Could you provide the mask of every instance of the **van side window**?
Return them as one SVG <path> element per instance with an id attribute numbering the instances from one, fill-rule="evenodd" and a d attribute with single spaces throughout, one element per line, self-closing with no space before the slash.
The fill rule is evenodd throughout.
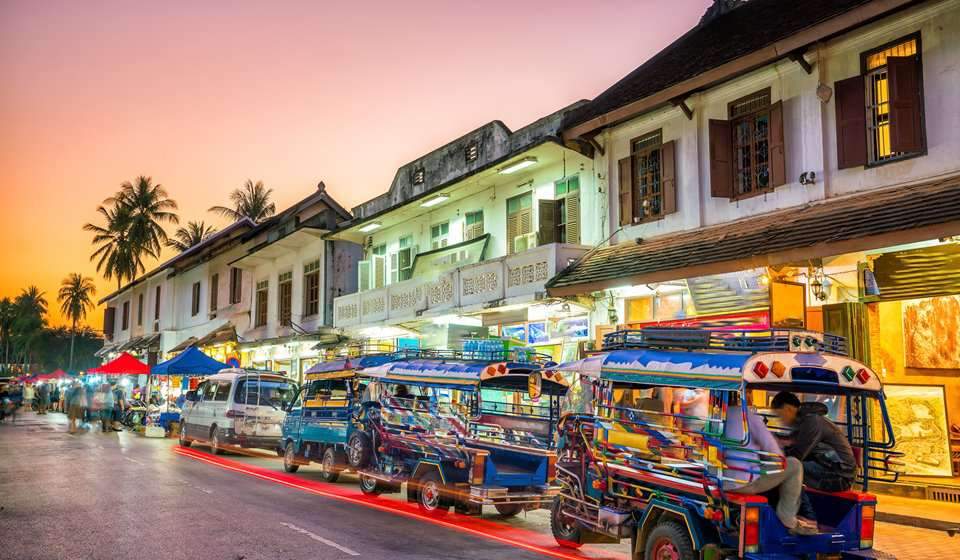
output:
<path id="1" fill-rule="evenodd" d="M 204 401 L 210 401 L 214 400 L 215 395 L 217 386 L 217 382 L 209 381 L 205 383 L 203 398 Z"/>
<path id="2" fill-rule="evenodd" d="M 227 401 L 230 391 L 232 385 L 230 381 L 220 381 L 217 385 L 217 387 L 214 398 L 215 401 L 223 402 Z"/>

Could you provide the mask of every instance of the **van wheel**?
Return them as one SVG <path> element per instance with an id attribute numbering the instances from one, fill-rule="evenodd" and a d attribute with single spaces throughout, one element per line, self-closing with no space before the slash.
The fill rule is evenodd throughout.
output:
<path id="1" fill-rule="evenodd" d="M 182 447 L 190 447 L 192 442 L 186 435 L 186 424 L 181 423 L 179 434 L 179 445 Z"/>
<path id="2" fill-rule="evenodd" d="M 507 503 L 501 504 L 493 504 L 495 508 L 500 515 L 504 517 L 511 517 L 515 516 L 520 513 L 523 509 L 523 504 Z"/>
<path id="3" fill-rule="evenodd" d="M 562 506 L 562 496 L 557 496 L 554 500 L 551 509 L 550 525 L 553 536 L 559 545 L 568 548 L 576 549 L 582 547 L 582 531 L 576 524 L 576 520 L 570 520 L 566 519 L 561 510 Z"/>
<path id="4" fill-rule="evenodd" d="M 441 478 L 436 470 L 431 469 L 418 479 L 416 483 L 416 489 L 417 501 L 420 511 L 426 514 L 435 517 L 441 517 L 445 515 L 449 512 L 449 505 L 443 495 L 443 484 Z"/>
<path id="5" fill-rule="evenodd" d="M 332 446 L 327 448 L 324 452 L 321 464 L 321 478 L 326 482 L 333 483 L 338 480 L 340 472 L 343 468 L 342 456 L 342 452 L 337 452 Z"/>
<path id="6" fill-rule="evenodd" d="M 674 521 L 666 521 L 659 524 L 651 531 L 646 540 L 644 559 L 651 560 L 695 560 L 695 554 L 691 541 L 685 527 Z"/>
<path id="7" fill-rule="evenodd" d="M 219 427 L 214 427 L 211 434 L 210 441 L 210 452 L 214 455 L 219 455 L 223 454 L 223 450 L 220 445 Z"/>
<path id="8" fill-rule="evenodd" d="M 350 436 L 348 443 L 347 456 L 350 466 L 356 469 L 360 469 L 365 467 L 369 464 L 372 453 L 372 447 L 369 438 L 363 433 L 357 432 Z"/>
<path id="9" fill-rule="evenodd" d="M 362 473 L 359 475 L 360 489 L 363 494 L 370 496 L 379 496 L 384 490 L 378 479 Z"/>
<path id="10" fill-rule="evenodd" d="M 294 443 L 290 441 L 288 441 L 284 449 L 283 460 L 283 467 L 285 472 L 294 473 L 298 471 L 299 467 L 296 461 L 296 455 Z"/>

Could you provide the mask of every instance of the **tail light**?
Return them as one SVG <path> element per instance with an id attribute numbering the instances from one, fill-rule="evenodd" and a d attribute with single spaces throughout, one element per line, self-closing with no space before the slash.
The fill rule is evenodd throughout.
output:
<path id="1" fill-rule="evenodd" d="M 228 418 L 241 418 L 245 416 L 245 412 L 231 409 L 226 411 L 225 416 Z"/>
<path id="2" fill-rule="evenodd" d="M 857 375 L 855 371 L 851 366 L 847 365 L 840 371 L 844 377 L 848 382 L 852 382 Z"/>
<path id="3" fill-rule="evenodd" d="M 556 479 L 556 465 L 557 457 L 555 453 L 548 454 L 547 469 L 547 482 L 549 483 Z"/>
<path id="4" fill-rule="evenodd" d="M 873 547 L 874 530 L 875 505 L 865 505 L 861 507 L 860 547 L 862 549 L 868 549 Z"/>
<path id="5" fill-rule="evenodd" d="M 774 361 L 771 366 L 770 371 L 778 378 L 782 378 L 786 372 L 786 366 L 779 361 Z"/>
<path id="6" fill-rule="evenodd" d="M 758 378 L 763 379 L 768 375 L 769 369 L 767 365 L 762 362 L 757 362 L 753 368 L 753 372 Z"/>
<path id="7" fill-rule="evenodd" d="M 870 379 L 870 373 L 866 368 L 862 368 L 857 371 L 856 379 L 862 384 L 867 383 Z"/>
<path id="8" fill-rule="evenodd" d="M 755 553 L 759 551 L 760 523 L 760 512 L 759 508 L 751 507 L 745 507 L 743 511 L 743 521 L 741 525 L 743 549 L 743 553 Z"/>
<path id="9" fill-rule="evenodd" d="M 477 452 L 474 456 L 471 468 L 471 485 L 482 485 L 484 481 L 485 464 L 487 456 L 487 452 Z"/>

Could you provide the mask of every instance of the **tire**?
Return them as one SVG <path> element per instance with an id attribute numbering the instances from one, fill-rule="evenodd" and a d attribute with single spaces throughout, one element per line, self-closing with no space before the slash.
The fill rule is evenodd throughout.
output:
<path id="1" fill-rule="evenodd" d="M 435 517 L 442 517 L 448 513 L 450 506 L 443 494 L 444 485 L 439 474 L 436 470 L 430 469 L 416 480 L 416 496 L 418 506 L 421 512 L 427 515 Z"/>
<path id="2" fill-rule="evenodd" d="M 688 533 L 685 527 L 678 522 L 670 520 L 659 523 L 647 536 L 643 558 L 649 560 L 695 560 L 696 556 Z"/>
<path id="3" fill-rule="evenodd" d="M 520 513 L 523 509 L 523 505 L 514 503 L 505 503 L 501 504 L 494 504 L 495 509 L 497 510 L 498 514 L 504 517 L 511 517 L 515 516 Z"/>
<path id="4" fill-rule="evenodd" d="M 299 467 L 296 461 L 296 452 L 294 443 L 292 441 L 288 441 L 284 447 L 283 462 L 283 468 L 286 473 L 294 473 L 298 471 Z"/>
<path id="5" fill-rule="evenodd" d="M 576 521 L 568 521 L 564 520 L 561 512 L 562 496 L 558 496 L 554 499 L 551 509 L 550 525 L 552 533 L 556 541 L 560 546 L 573 549 L 578 549 L 583 545 L 582 538 L 582 530 L 576 525 Z"/>
<path id="6" fill-rule="evenodd" d="M 384 490 L 379 480 L 370 476 L 361 473 L 359 477 L 360 479 L 360 489 L 363 494 L 370 496 L 379 496 Z"/>
<path id="7" fill-rule="evenodd" d="M 211 433 L 209 445 L 211 454 L 215 455 L 219 455 L 223 454 L 223 450 L 220 445 L 219 427 L 214 427 Z"/>
<path id="8" fill-rule="evenodd" d="M 360 432 L 353 433 L 348 441 L 347 452 L 347 457 L 350 466 L 356 469 L 361 469 L 366 467 L 370 462 L 372 454 L 372 446 L 369 438 L 364 434 Z"/>
<path id="9" fill-rule="evenodd" d="M 327 448 L 324 452 L 321 463 L 321 479 L 326 482 L 333 483 L 337 481 L 344 464 L 342 461 L 342 452 L 338 453 L 333 446 Z"/>
<path id="10" fill-rule="evenodd" d="M 179 438 L 178 442 L 181 447 L 188 448 L 191 446 L 192 442 L 186 435 L 186 425 L 181 423 L 180 429 Z"/>

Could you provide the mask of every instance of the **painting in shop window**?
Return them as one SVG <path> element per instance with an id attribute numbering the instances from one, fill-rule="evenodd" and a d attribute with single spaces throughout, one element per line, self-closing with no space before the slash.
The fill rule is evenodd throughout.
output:
<path id="1" fill-rule="evenodd" d="M 899 385 L 889 384 L 885 386 L 886 403 L 896 443 L 895 451 L 904 453 L 902 470 L 904 474 L 920 476 L 952 476 L 952 468 L 949 441 L 945 391 L 944 386 L 912 385 Z"/>
<path id="2" fill-rule="evenodd" d="M 905 359 L 907 368 L 934 369 L 960 369 L 960 295 L 919 299 L 904 302 L 904 310 L 903 314 L 904 328 Z"/>
<path id="3" fill-rule="evenodd" d="M 524 324 L 518 324 L 514 325 L 506 325 L 502 327 L 502 336 L 505 338 L 516 339 L 522 341 L 526 341 L 526 329 Z"/>
<path id="4" fill-rule="evenodd" d="M 547 342 L 551 339 L 547 330 L 546 322 L 532 322 L 528 324 L 527 335 L 527 342 L 530 344 L 537 344 Z"/>

